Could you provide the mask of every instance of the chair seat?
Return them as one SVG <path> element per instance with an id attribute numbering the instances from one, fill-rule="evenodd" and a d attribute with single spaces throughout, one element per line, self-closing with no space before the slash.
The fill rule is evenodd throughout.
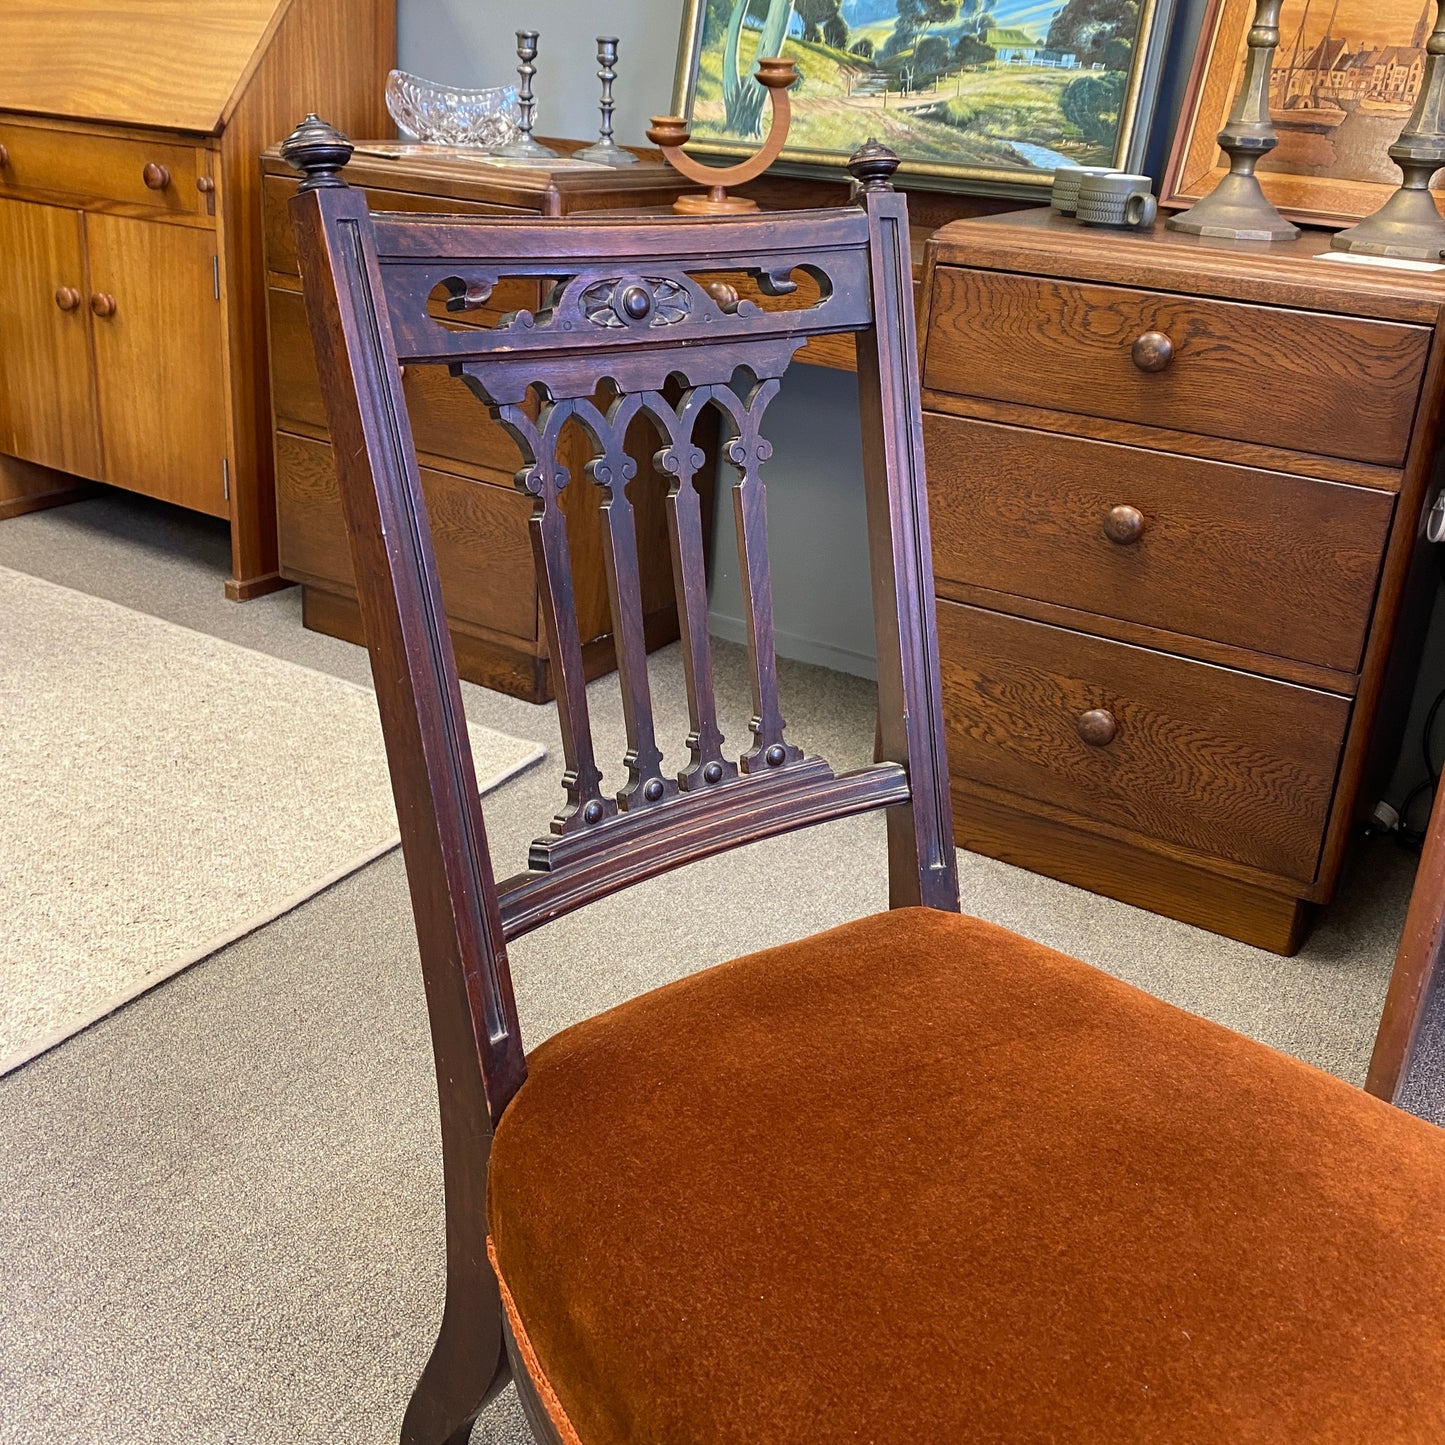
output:
<path id="1" fill-rule="evenodd" d="M 1435 1442 L 1445 1441 L 1445 1134 L 1321 1072 L 1163 1003 L 1076 961 L 970 917 L 904 909 L 709 969 L 562 1032 L 529 1054 L 529 1077 L 499 1124 L 490 1165 L 488 1224 L 511 1325 L 559 1439 L 584 1445 L 916 1445 L 930 1441 Z"/>

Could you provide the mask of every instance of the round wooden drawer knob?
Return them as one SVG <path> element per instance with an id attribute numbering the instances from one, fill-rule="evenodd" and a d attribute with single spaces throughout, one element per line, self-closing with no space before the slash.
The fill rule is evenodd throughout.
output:
<path id="1" fill-rule="evenodd" d="M 167 189 L 171 183 L 171 174 L 166 166 L 151 162 L 143 166 L 142 179 L 147 188 L 158 191 Z"/>
<path id="2" fill-rule="evenodd" d="M 54 298 L 57 306 L 61 311 L 69 313 L 74 311 L 80 306 L 82 299 L 81 293 L 72 287 L 62 286 L 56 289 Z"/>
<path id="3" fill-rule="evenodd" d="M 1131 354 L 1134 365 L 1142 371 L 1153 373 L 1161 372 L 1168 368 L 1174 358 L 1174 345 L 1170 337 L 1159 331 L 1149 331 L 1140 336 L 1133 344 Z"/>
<path id="4" fill-rule="evenodd" d="M 116 310 L 116 302 L 114 297 L 107 293 L 93 293 L 90 299 L 91 310 L 97 317 L 108 318 L 114 315 Z"/>
<path id="5" fill-rule="evenodd" d="M 1110 541 L 1122 547 L 1136 543 L 1142 538 L 1145 528 L 1145 518 L 1140 510 L 1130 505 L 1120 505 L 1112 508 L 1107 514 L 1104 521 L 1104 533 Z"/>
<path id="6" fill-rule="evenodd" d="M 1094 747 L 1104 747 L 1110 744 L 1117 735 L 1117 722 L 1113 714 L 1105 709 L 1092 709 L 1084 713 L 1077 719 L 1076 726 L 1079 737 L 1088 745 Z"/>
<path id="7" fill-rule="evenodd" d="M 10 163 L 10 154 L 6 145 L 0 144 L 0 169 L 8 167 Z"/>
<path id="8" fill-rule="evenodd" d="M 212 177 L 205 175 L 201 175 L 196 178 L 196 187 L 198 191 L 203 194 L 210 194 L 214 192 L 215 188 L 215 183 Z"/>

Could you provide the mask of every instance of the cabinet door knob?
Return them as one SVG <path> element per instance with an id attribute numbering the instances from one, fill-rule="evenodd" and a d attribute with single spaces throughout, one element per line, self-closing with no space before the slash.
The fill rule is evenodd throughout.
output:
<path id="1" fill-rule="evenodd" d="M 1110 541 L 1122 547 L 1137 543 L 1145 533 L 1145 518 L 1140 510 L 1130 505 L 1119 505 L 1112 508 L 1107 514 L 1104 521 L 1104 533 Z"/>
<path id="2" fill-rule="evenodd" d="M 207 175 L 201 175 L 196 178 L 196 187 L 198 191 L 203 194 L 209 194 L 215 191 L 215 183 L 213 178 Z"/>
<path id="3" fill-rule="evenodd" d="M 1164 371 L 1172 362 L 1174 355 L 1174 344 L 1169 336 L 1159 331 L 1147 331 L 1133 342 L 1131 354 L 1134 365 L 1142 371 L 1155 373 Z"/>
<path id="4" fill-rule="evenodd" d="M 142 177 L 144 184 L 152 190 L 165 190 L 171 184 L 171 175 L 167 167 L 154 162 L 149 162 L 143 168 Z"/>
<path id="5" fill-rule="evenodd" d="M 81 293 L 74 288 L 67 286 L 62 286 L 56 289 L 54 298 L 57 306 L 62 312 L 73 312 L 80 306 L 82 299 Z"/>
<path id="6" fill-rule="evenodd" d="M 116 310 L 116 302 L 114 297 L 107 293 L 92 293 L 90 300 L 90 306 L 92 311 L 97 317 L 108 318 L 114 315 Z"/>
<path id="7" fill-rule="evenodd" d="M 8 167 L 10 163 L 10 154 L 7 147 L 3 144 L 0 144 L 0 169 Z"/>
<path id="8" fill-rule="evenodd" d="M 1106 709 L 1092 709 L 1081 714 L 1076 722 L 1076 729 L 1081 740 L 1091 747 L 1105 747 L 1113 741 L 1117 734 L 1117 721 L 1113 714 Z"/>

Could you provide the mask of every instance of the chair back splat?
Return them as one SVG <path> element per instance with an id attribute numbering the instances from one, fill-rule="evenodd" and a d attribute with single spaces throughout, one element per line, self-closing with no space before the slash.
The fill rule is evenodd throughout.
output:
<path id="1" fill-rule="evenodd" d="M 508 940 L 614 890 L 738 844 L 877 807 L 889 808 L 890 903 L 957 910 L 957 882 L 946 788 L 905 201 L 888 183 L 897 158 L 871 143 L 852 160 L 861 205 L 777 216 L 533 221 L 375 215 L 339 175 L 351 150 L 331 128 L 312 121 L 290 139 L 285 154 L 306 176 L 292 207 L 308 309 L 329 415 L 433 1013 L 464 1014 L 483 1078 L 486 1112 L 494 1122 L 526 1074 L 505 950 Z M 562 727 L 565 804 L 530 850 L 527 870 L 498 885 L 492 872 L 403 388 L 402 368 L 446 365 L 513 436 L 525 460 L 515 482 L 532 499 L 531 536 Z M 812 336 L 857 333 L 880 688 L 880 761 L 842 776 L 788 739 L 778 696 L 764 495 L 765 415 L 795 354 Z M 656 429 L 690 713 L 686 766 L 665 776 L 650 697 L 627 431 L 641 417 Z M 736 761 L 726 754 L 714 699 L 698 474 L 707 457 L 694 435 L 707 408 L 721 415 L 730 470 L 751 671 L 752 739 Z M 605 796 L 591 729 L 562 495 L 595 486 L 626 730 L 625 785 Z M 541 279 L 544 304 L 481 327 L 474 316 L 508 277 Z M 569 477 L 558 442 L 579 425 L 592 451 L 585 478 Z M 741 298 L 728 276 L 752 278 L 763 302 Z M 817 300 L 799 302 L 799 272 L 816 282 Z"/>

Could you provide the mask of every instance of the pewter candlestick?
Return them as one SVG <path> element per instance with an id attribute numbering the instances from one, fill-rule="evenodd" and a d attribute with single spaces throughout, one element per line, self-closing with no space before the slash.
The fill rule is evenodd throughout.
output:
<path id="1" fill-rule="evenodd" d="M 575 159 L 618 166 L 637 163 L 637 157 L 616 144 L 613 138 L 612 115 L 614 108 L 612 93 L 619 43 L 617 37 L 597 37 L 598 78 L 602 81 L 600 138 L 596 143 L 576 153 Z"/>
<path id="2" fill-rule="evenodd" d="M 1426 46 L 1427 56 L 1419 95 L 1410 118 L 1388 154 L 1404 174 L 1403 184 L 1375 214 L 1353 227 L 1336 234 L 1331 248 L 1359 254 L 1437 260 L 1445 248 L 1445 226 L 1429 186 L 1434 173 L 1445 165 L 1445 64 L 1445 0 L 1438 0 L 1435 26 Z"/>
<path id="3" fill-rule="evenodd" d="M 1269 114 L 1269 94 L 1272 60 L 1280 38 L 1278 25 L 1283 0 L 1256 0 L 1256 14 L 1247 38 L 1248 51 L 1244 79 L 1229 118 L 1217 141 L 1230 158 L 1230 169 L 1213 191 L 1188 211 L 1167 221 L 1168 229 L 1213 238 L 1266 241 L 1295 239 L 1300 230 L 1283 218 L 1263 193 L 1254 170 L 1260 160 L 1279 144 Z"/>
<path id="4" fill-rule="evenodd" d="M 533 62 L 537 55 L 538 31 L 517 30 L 516 34 L 518 59 L 522 62 L 518 68 L 521 84 L 518 97 L 521 114 L 519 125 L 521 133 L 518 139 L 494 152 L 501 157 L 541 159 L 557 157 L 557 152 L 536 142 L 531 135 L 534 122 L 535 102 L 532 90 L 532 79 L 536 72 Z"/>

